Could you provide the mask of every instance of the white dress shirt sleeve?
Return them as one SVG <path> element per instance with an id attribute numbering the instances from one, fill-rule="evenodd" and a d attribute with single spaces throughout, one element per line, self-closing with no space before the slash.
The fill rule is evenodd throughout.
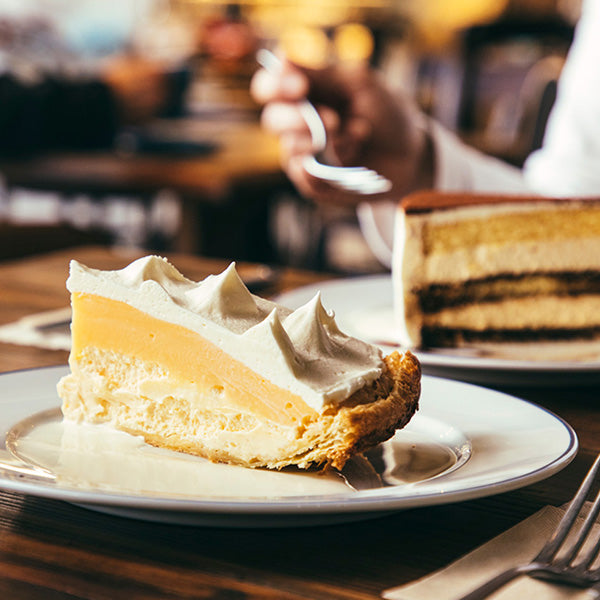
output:
<path id="1" fill-rule="evenodd" d="M 524 177 L 530 187 L 543 195 L 556 196 L 600 196 L 600 0 L 588 0 L 583 3 L 582 16 L 577 26 L 575 36 L 558 84 L 557 97 L 547 125 L 542 148 L 531 155 L 524 164 Z"/>

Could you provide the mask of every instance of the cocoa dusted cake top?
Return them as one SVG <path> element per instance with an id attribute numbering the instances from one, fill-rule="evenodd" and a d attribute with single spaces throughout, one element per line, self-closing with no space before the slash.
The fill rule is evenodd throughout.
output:
<path id="1" fill-rule="evenodd" d="M 457 192 L 440 192 L 431 190 L 416 192 L 404 197 L 399 204 L 406 214 L 426 213 L 436 210 L 444 210 L 462 207 L 527 202 L 552 202 L 558 204 L 575 201 L 600 202 L 600 198 L 552 198 L 534 195 L 489 194 Z"/>

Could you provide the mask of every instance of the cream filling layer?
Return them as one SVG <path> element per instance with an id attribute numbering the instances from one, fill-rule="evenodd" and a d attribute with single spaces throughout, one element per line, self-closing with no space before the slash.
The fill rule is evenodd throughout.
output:
<path id="1" fill-rule="evenodd" d="M 129 381 L 110 379 L 104 366 L 124 358 L 113 353 L 95 352 L 86 355 L 93 356 L 97 366 L 92 367 L 84 363 L 72 366 L 71 374 L 62 379 L 59 385 L 60 394 L 63 399 L 63 413 L 66 419 L 74 422 L 107 423 L 113 427 L 135 435 L 141 435 L 150 443 L 158 441 L 170 448 L 210 457 L 224 460 L 235 458 L 236 462 L 251 463 L 258 460 L 261 464 L 301 452 L 303 448 L 297 427 L 263 420 L 205 390 L 199 390 L 194 386 L 172 381 L 141 361 L 128 361 Z"/>
<path id="2" fill-rule="evenodd" d="M 434 254 L 424 257 L 420 268 L 414 267 L 412 280 L 405 281 L 415 289 L 420 289 L 436 283 L 452 283 L 468 280 L 484 278 L 500 274 L 521 274 L 546 272 L 597 271 L 598 267 L 597 258 L 600 254 L 600 238 L 587 239 L 583 238 L 550 243 L 538 242 L 524 242 L 517 244 L 489 246 L 484 245 L 469 249 L 460 250 L 445 254 Z"/>
<path id="3" fill-rule="evenodd" d="M 445 309 L 435 313 L 422 316 L 424 326 L 481 331 L 489 329 L 577 329 L 593 327 L 600 327 L 600 296 L 592 295 L 585 295 L 574 297 L 549 296 L 545 297 L 533 297 L 475 304 Z"/>
<path id="4" fill-rule="evenodd" d="M 253 413 L 267 420 L 290 425 L 317 414 L 301 397 L 275 385 L 260 376 L 193 331 L 155 318 L 124 303 L 88 294 L 73 294 L 72 348 L 69 363 L 73 372 L 95 362 L 93 350 L 117 353 L 118 360 L 101 363 L 101 374 L 105 373 L 118 394 L 117 384 L 130 389 L 141 395 L 153 387 L 167 391 L 170 387 L 195 390 L 195 402 L 204 402 L 211 398 L 226 405 L 231 404 L 237 411 Z M 130 368 L 137 360 L 147 363 L 154 373 L 142 382 L 131 380 L 137 370 Z"/>

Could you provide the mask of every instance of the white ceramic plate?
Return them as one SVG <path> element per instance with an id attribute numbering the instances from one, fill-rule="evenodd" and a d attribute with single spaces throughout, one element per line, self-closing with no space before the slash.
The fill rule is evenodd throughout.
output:
<path id="1" fill-rule="evenodd" d="M 586 385 L 600 382 L 600 342 L 576 345 L 570 344 L 531 344 L 519 347 L 515 344 L 495 345 L 493 355 L 490 349 L 444 349 L 416 352 L 423 368 L 423 372 L 427 374 L 488 385 L 528 385 L 545 386 L 568 385 Z M 277 297 L 277 301 L 294 310 L 312 298 L 316 292 L 321 291 L 323 304 L 326 308 L 335 312 L 338 324 L 342 330 L 354 336 L 379 345 L 387 351 L 397 348 L 391 278 L 387 275 L 335 280 L 298 288 Z"/>
<path id="2" fill-rule="evenodd" d="M 567 465 L 576 453 L 578 444 L 574 430 L 557 416 L 541 408 L 508 395 L 464 383 L 424 376 L 420 410 L 408 426 L 370 455 L 370 462 L 359 460 L 351 465 L 345 481 L 337 475 L 322 477 L 317 474 L 252 470 L 226 465 L 213 465 L 199 458 L 150 447 L 137 438 L 99 426 L 63 425 L 58 409 L 59 401 L 55 389 L 57 380 L 68 371 L 65 367 L 53 367 L 0 375 L 0 430 L 3 436 L 0 454 L 0 488 L 76 503 L 92 509 L 140 519 L 193 525 L 269 527 L 326 524 L 363 519 L 402 509 L 460 501 L 507 491 L 544 479 Z"/>

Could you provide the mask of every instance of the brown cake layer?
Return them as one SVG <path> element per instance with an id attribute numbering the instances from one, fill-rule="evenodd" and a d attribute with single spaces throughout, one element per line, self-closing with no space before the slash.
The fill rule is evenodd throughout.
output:
<path id="1" fill-rule="evenodd" d="M 418 291 L 420 308 L 425 313 L 434 313 L 444 308 L 475 303 L 496 301 L 509 298 L 521 298 L 529 296 L 549 295 L 562 296 L 574 296 L 584 294 L 600 294 L 600 273 L 596 271 L 585 271 L 578 273 L 568 272 L 549 274 L 527 274 L 521 275 L 507 274 L 450 284 L 434 284 L 423 290 Z"/>
<path id="2" fill-rule="evenodd" d="M 548 328 L 538 329 L 505 329 L 499 330 L 489 329 L 482 331 L 463 329 L 453 329 L 438 327 L 432 328 L 424 327 L 422 331 L 422 348 L 432 348 L 459 347 L 471 344 L 510 342 L 587 341 L 600 339 L 600 327 L 592 327 L 581 329 L 552 329 Z"/>

